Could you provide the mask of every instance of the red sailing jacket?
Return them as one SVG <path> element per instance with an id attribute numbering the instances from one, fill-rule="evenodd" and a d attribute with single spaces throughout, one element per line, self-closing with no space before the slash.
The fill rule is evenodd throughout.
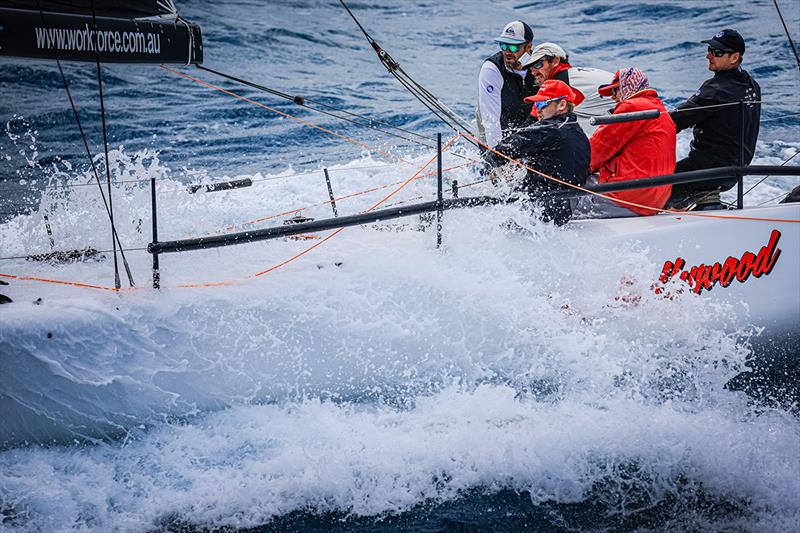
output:
<path id="1" fill-rule="evenodd" d="M 593 172 L 599 171 L 599 183 L 613 182 L 669 174 L 674 172 L 676 160 L 676 131 L 675 124 L 667 113 L 655 90 L 645 89 L 618 104 L 612 113 L 616 114 L 657 109 L 663 113 L 656 119 L 601 125 L 590 138 L 591 152 L 591 160 L 590 167 Z M 671 185 L 611 193 L 607 195 L 613 198 L 660 209 L 664 206 L 671 193 Z M 655 215 L 658 211 L 615 202 L 641 215 Z"/>

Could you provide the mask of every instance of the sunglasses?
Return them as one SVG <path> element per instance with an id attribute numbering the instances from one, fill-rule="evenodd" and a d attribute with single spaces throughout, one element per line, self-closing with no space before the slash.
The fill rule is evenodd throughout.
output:
<path id="1" fill-rule="evenodd" d="M 562 100 L 566 98 L 566 95 L 557 97 L 542 101 L 538 101 L 532 102 L 538 111 L 540 111 L 547 107 L 551 103 Z"/>
<path id="2" fill-rule="evenodd" d="M 524 46 L 521 44 L 516 44 L 500 43 L 500 47 L 502 51 L 508 51 L 513 53 L 517 53 Z"/>
<path id="3" fill-rule="evenodd" d="M 731 54 L 735 52 L 732 50 L 726 50 L 715 48 L 709 46 L 707 50 L 707 53 L 709 53 L 713 55 L 713 56 L 717 58 L 721 57 L 726 54 Z"/>
<path id="4" fill-rule="evenodd" d="M 531 64 L 530 67 L 536 69 L 540 69 L 543 67 L 544 61 L 551 61 L 553 58 L 549 56 L 546 56 L 542 58 Z"/>

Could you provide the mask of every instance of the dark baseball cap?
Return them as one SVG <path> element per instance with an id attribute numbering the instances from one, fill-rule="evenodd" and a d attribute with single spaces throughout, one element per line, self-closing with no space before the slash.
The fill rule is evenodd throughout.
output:
<path id="1" fill-rule="evenodd" d="M 736 30 L 730 29 L 724 29 L 713 36 L 711 39 L 702 41 L 700 42 L 705 43 L 714 48 L 724 50 L 731 50 L 744 55 L 745 49 L 745 43 L 743 38 Z"/>

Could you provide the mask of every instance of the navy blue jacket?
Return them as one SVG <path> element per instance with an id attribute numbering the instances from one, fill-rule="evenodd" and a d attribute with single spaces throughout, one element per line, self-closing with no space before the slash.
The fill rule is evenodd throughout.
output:
<path id="1" fill-rule="evenodd" d="M 531 117 L 521 129 L 510 135 L 496 147 L 498 151 L 514 159 L 519 159 L 528 166 L 542 173 L 576 185 L 584 185 L 587 179 L 590 160 L 590 145 L 587 137 L 577 122 L 577 117 L 573 112 L 546 120 L 537 121 Z M 542 195 L 568 187 L 529 171 L 520 189 L 528 193 L 534 202 L 544 206 L 543 218 L 559 224 L 565 223 L 571 215 L 571 211 L 568 200 L 543 199 Z M 487 163 L 496 166 L 503 165 L 509 161 L 489 151 L 486 156 Z"/>

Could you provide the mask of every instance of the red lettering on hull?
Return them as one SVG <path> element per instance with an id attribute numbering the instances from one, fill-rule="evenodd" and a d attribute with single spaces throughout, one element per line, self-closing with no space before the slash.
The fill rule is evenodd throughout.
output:
<path id="1" fill-rule="evenodd" d="M 723 263 L 717 262 L 712 265 L 701 264 L 696 266 L 692 266 L 689 270 L 684 270 L 685 260 L 679 257 L 674 261 L 665 261 L 659 281 L 664 284 L 677 276 L 681 280 L 686 282 L 692 287 L 692 291 L 699 295 L 703 290 L 710 291 L 718 282 L 721 287 L 728 287 L 734 279 L 742 283 L 746 282 L 751 275 L 757 278 L 771 273 L 781 254 L 781 249 L 777 248 L 781 233 L 776 228 L 771 234 L 768 244 L 762 247 L 757 254 L 747 251 L 740 258 L 728 257 Z"/>

